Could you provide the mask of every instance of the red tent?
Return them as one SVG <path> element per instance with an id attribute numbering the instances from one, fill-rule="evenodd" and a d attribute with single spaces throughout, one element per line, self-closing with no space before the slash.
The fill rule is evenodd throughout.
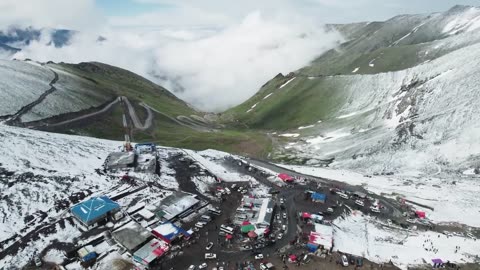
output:
<path id="1" fill-rule="evenodd" d="M 249 237 L 252 238 L 256 238 L 257 236 L 257 234 L 253 231 L 249 231 L 248 234 Z"/>
<path id="2" fill-rule="evenodd" d="M 423 211 L 419 211 L 418 209 L 415 213 L 415 215 L 419 218 L 426 218 L 426 213 Z"/>
<path id="3" fill-rule="evenodd" d="M 284 173 L 280 173 L 278 176 L 282 181 L 287 182 L 291 182 L 295 179 L 293 177 L 289 175 Z"/>
<path id="4" fill-rule="evenodd" d="M 291 262 L 295 262 L 297 260 L 297 256 L 293 254 L 292 253 L 289 257 L 289 259 Z"/>
<path id="5" fill-rule="evenodd" d="M 302 218 L 311 218 L 312 217 L 310 213 L 304 212 L 302 214 Z"/>
<path id="6" fill-rule="evenodd" d="M 233 238 L 234 237 L 230 234 L 227 234 L 226 237 L 227 240 L 229 240 Z"/>
<path id="7" fill-rule="evenodd" d="M 248 221 L 243 221 L 242 223 L 242 227 L 244 225 L 248 225 L 252 224 Z"/>
<path id="8" fill-rule="evenodd" d="M 270 233 L 270 229 L 267 227 L 264 232 L 264 235 L 268 235 Z"/>

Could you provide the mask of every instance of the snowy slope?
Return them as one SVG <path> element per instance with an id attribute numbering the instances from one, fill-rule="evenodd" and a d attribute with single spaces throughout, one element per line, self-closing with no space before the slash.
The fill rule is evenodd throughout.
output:
<path id="1" fill-rule="evenodd" d="M 2 200 L 0 202 L 0 219 L 2 223 L 0 227 L 0 241 L 10 237 L 25 227 L 30 221 L 24 219 L 28 216 L 49 212 L 55 215 L 62 211 L 61 207 L 55 208 L 62 200 L 77 192 L 88 194 L 96 190 L 110 186 L 109 181 L 103 176 L 97 174 L 94 170 L 100 168 L 106 156 L 120 144 L 117 142 L 43 132 L 7 126 L 0 124 L 0 143 L 3 149 L 0 159 L 1 168 L 14 173 L 11 177 L 3 178 L 0 182 Z"/>
<path id="2" fill-rule="evenodd" d="M 40 95 L 50 88 L 49 83 L 54 77 L 54 73 L 47 68 L 34 65 L 27 62 L 0 60 L 0 116 L 11 115 L 15 113 L 24 106 L 38 99 Z"/>
<path id="3" fill-rule="evenodd" d="M 433 258 L 449 258 L 450 261 L 459 263 L 472 262 L 480 249 L 480 241 L 456 236 L 447 237 L 446 235 L 433 232 L 417 231 L 406 232 L 398 229 L 391 228 L 356 211 L 345 217 L 339 218 L 334 221 L 334 239 L 335 250 L 352 254 L 359 256 L 363 256 L 372 261 L 380 263 L 385 263 L 391 260 L 394 264 L 402 269 L 407 269 L 408 266 L 420 265 L 425 262 L 429 263 Z M 460 246 L 460 250 L 455 252 L 456 246 Z"/>

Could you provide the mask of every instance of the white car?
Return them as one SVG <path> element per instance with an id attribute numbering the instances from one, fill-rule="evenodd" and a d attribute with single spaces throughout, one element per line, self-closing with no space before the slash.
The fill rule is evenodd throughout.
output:
<path id="1" fill-rule="evenodd" d="M 260 263 L 260 269 L 263 270 L 267 270 L 268 268 L 264 263 Z"/>
<path id="2" fill-rule="evenodd" d="M 287 214 L 285 213 L 283 213 L 283 218 L 286 219 L 287 219 Z"/>
<path id="3" fill-rule="evenodd" d="M 356 204 L 363 207 L 364 206 L 364 202 L 361 200 L 356 200 L 355 203 Z"/>
<path id="4" fill-rule="evenodd" d="M 190 265 L 188 269 L 189 270 L 195 270 L 195 265 Z"/>
<path id="5" fill-rule="evenodd" d="M 257 260 L 260 260 L 264 258 L 263 254 L 257 254 L 257 256 L 256 254 L 254 258 Z"/>
<path id="6" fill-rule="evenodd" d="M 387 222 L 390 227 L 392 224 L 392 223 L 391 219 L 388 219 Z"/>
<path id="7" fill-rule="evenodd" d="M 371 205 L 370 210 L 375 213 L 380 213 L 380 209 L 377 207 L 372 206 Z"/>
<path id="8" fill-rule="evenodd" d="M 201 263 L 203 264 L 199 265 L 199 269 L 203 269 L 207 268 L 207 263 Z"/>
<path id="9" fill-rule="evenodd" d="M 330 207 L 328 208 L 327 209 L 327 213 L 333 213 L 334 211 L 334 209 Z"/>
<path id="10" fill-rule="evenodd" d="M 416 223 L 416 219 L 412 218 L 410 218 L 406 220 L 408 223 Z"/>
<path id="11" fill-rule="evenodd" d="M 342 255 L 341 259 L 342 263 L 343 266 L 345 267 L 349 266 L 348 260 L 346 256 L 347 255 Z"/>
<path id="12" fill-rule="evenodd" d="M 349 196 L 347 194 L 340 192 L 338 193 L 337 193 L 341 198 L 345 199 L 349 199 Z"/>
<path id="13" fill-rule="evenodd" d="M 206 247 L 206 250 L 210 250 L 213 246 L 214 245 L 213 242 L 209 242 Z"/>
<path id="14" fill-rule="evenodd" d="M 217 257 L 215 253 L 205 253 L 205 259 L 216 259 Z"/>
<path id="15" fill-rule="evenodd" d="M 278 238 L 279 240 L 283 238 L 283 234 L 281 233 L 280 232 L 277 236 L 277 240 Z"/>

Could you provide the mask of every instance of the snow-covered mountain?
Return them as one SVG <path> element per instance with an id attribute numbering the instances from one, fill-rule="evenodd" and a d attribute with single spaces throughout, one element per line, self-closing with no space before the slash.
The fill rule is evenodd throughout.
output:
<path id="1" fill-rule="evenodd" d="M 480 8 L 457 6 L 446 12 L 427 15 L 407 15 L 395 17 L 388 21 L 331 26 L 342 32 L 349 40 L 338 48 L 322 55 L 309 66 L 285 76 L 279 75 L 263 86 L 256 95 L 246 102 L 224 114 L 226 121 L 232 119 L 250 127 L 269 130 L 279 145 L 271 156 L 279 160 L 322 165 L 327 161 L 336 160 L 331 166 L 354 169 L 367 173 L 388 173 L 429 174 L 445 172 L 458 173 L 478 167 L 480 150 L 476 138 L 480 135 L 479 116 L 480 101 L 479 97 L 480 67 L 476 60 L 480 55 Z"/>

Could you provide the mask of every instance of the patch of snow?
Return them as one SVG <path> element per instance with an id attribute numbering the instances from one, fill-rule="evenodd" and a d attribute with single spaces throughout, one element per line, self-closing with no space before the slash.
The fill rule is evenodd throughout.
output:
<path id="1" fill-rule="evenodd" d="M 213 174 L 218 177 L 223 181 L 227 182 L 248 181 L 252 180 L 253 177 L 246 175 L 240 174 L 234 171 L 232 171 L 222 165 L 225 158 L 231 155 L 224 152 L 208 149 L 208 150 L 198 152 L 191 150 L 184 149 L 185 153 L 207 170 Z M 204 180 L 203 178 L 199 180 Z"/>
<path id="2" fill-rule="evenodd" d="M 297 129 L 300 130 L 311 128 L 315 126 L 316 125 L 310 125 L 306 126 L 301 126 Z"/>
<path id="3" fill-rule="evenodd" d="M 63 252 L 64 251 L 62 251 L 55 249 L 50 249 L 43 258 L 43 260 L 47 262 L 51 262 L 57 264 L 62 264 L 63 262 L 66 258 Z"/>
<path id="4" fill-rule="evenodd" d="M 264 97 L 263 100 L 267 99 L 269 97 L 273 94 L 273 92 L 269 94 Z"/>
<path id="5" fill-rule="evenodd" d="M 296 133 L 283 133 L 285 134 L 281 134 L 277 136 L 286 137 L 291 137 L 295 138 L 300 136 L 300 134 Z"/>
<path id="6" fill-rule="evenodd" d="M 356 67 L 352 72 L 352 73 L 356 73 L 359 69 L 359 67 Z"/>
<path id="7" fill-rule="evenodd" d="M 289 80 L 280 86 L 279 89 L 283 88 L 284 87 L 296 78 L 297 77 L 293 77 L 293 78 Z"/>
<path id="8" fill-rule="evenodd" d="M 256 103 L 248 110 L 245 112 L 248 113 L 250 112 L 257 106 L 258 102 Z"/>

